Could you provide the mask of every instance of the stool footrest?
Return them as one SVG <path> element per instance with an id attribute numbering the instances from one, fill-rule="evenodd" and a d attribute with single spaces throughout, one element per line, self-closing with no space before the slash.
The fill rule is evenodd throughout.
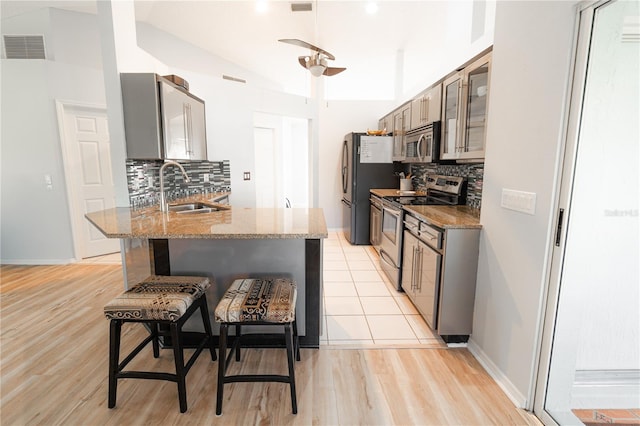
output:
<path id="1" fill-rule="evenodd" d="M 291 383 L 291 379 L 289 376 L 275 375 L 235 375 L 231 376 L 224 376 L 224 383 L 239 382 L 274 382 Z"/>
<path id="2" fill-rule="evenodd" d="M 169 373 L 156 372 L 138 371 L 124 371 L 116 374 L 116 378 L 120 379 L 125 378 L 145 379 L 158 380 L 164 380 L 168 381 L 177 382 L 179 377 L 175 374 Z"/>

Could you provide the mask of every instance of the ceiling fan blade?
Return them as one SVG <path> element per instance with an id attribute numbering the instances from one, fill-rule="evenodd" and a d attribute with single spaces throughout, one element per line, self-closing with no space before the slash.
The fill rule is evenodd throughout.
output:
<path id="1" fill-rule="evenodd" d="M 279 39 L 278 41 L 294 45 L 301 47 L 310 49 L 321 53 L 331 60 L 335 60 L 335 57 L 330 53 L 325 50 L 311 44 L 307 42 L 297 39 Z"/>
<path id="2" fill-rule="evenodd" d="M 307 62 L 309 57 L 305 56 L 300 56 L 299 58 L 298 56 L 298 61 L 302 67 L 307 68 Z"/>
<path id="3" fill-rule="evenodd" d="M 337 74 L 347 69 L 343 67 L 327 67 L 323 74 L 324 75 L 328 76 L 332 76 Z"/>

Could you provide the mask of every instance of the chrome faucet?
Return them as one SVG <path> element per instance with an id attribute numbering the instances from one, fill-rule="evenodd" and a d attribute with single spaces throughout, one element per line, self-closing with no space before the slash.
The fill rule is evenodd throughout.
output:
<path id="1" fill-rule="evenodd" d="M 164 170 L 167 166 L 172 165 L 177 166 L 181 171 L 184 177 L 186 182 L 191 182 L 187 174 L 182 165 L 172 160 L 166 160 L 164 164 L 161 167 L 159 172 L 160 186 L 160 208 L 162 212 L 168 212 L 168 203 L 166 199 L 164 188 Z"/>

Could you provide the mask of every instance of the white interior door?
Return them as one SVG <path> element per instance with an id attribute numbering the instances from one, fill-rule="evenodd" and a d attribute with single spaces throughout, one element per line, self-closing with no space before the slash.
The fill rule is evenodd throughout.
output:
<path id="1" fill-rule="evenodd" d="M 256 208 L 266 208 L 283 207 L 277 204 L 277 196 L 281 192 L 279 174 L 276 166 L 277 160 L 275 131 L 271 128 L 264 128 L 256 127 L 254 131 L 255 155 L 255 170 L 254 175 L 256 190 Z"/>
<path id="2" fill-rule="evenodd" d="M 115 207 L 114 188 L 111 169 L 110 146 L 106 109 L 89 106 L 70 105 L 58 103 L 58 109 L 61 122 L 63 151 L 71 217 L 75 246 L 76 256 L 82 259 L 120 251 L 119 240 L 106 238 L 83 216 L 87 213 Z"/>
<path id="3" fill-rule="evenodd" d="M 309 207 L 309 184 L 310 180 L 309 147 L 309 123 L 307 119 L 288 117 L 262 113 L 254 113 L 254 160 L 256 200 L 256 207 L 282 207 L 305 208 Z"/>

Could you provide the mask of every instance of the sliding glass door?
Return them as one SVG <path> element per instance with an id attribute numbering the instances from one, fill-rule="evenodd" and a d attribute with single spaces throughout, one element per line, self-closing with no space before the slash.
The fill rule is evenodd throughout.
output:
<path id="1" fill-rule="evenodd" d="M 563 170 L 558 212 L 558 233 L 552 260 L 552 271 L 534 412 L 547 424 L 580 424 L 579 419 L 614 421 L 607 409 L 640 408 L 640 305 L 639 264 L 640 252 L 638 203 L 640 190 L 639 164 L 640 70 L 640 2 L 618 0 L 594 3 L 581 9 Z"/>

